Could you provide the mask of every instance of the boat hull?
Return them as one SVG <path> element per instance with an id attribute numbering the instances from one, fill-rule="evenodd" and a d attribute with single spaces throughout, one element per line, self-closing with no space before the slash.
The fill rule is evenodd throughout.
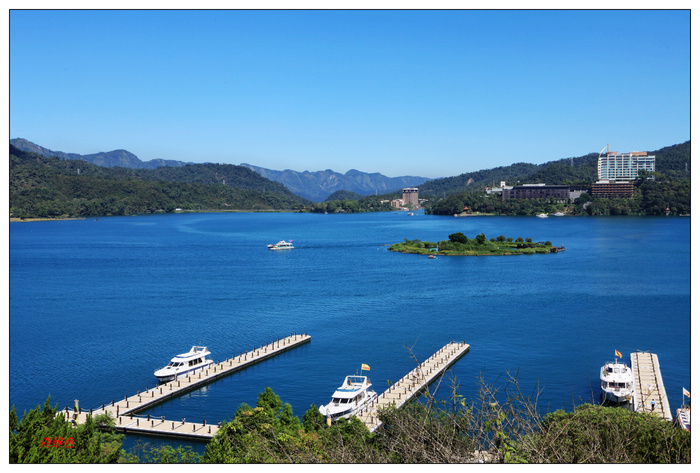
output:
<path id="1" fill-rule="evenodd" d="M 319 407 L 319 411 L 324 417 L 329 418 L 333 421 L 336 421 L 342 418 L 346 419 L 351 417 L 361 410 L 367 405 L 377 399 L 377 394 L 373 391 L 368 391 L 363 401 L 356 406 L 351 406 L 347 408 L 339 406 L 337 407 L 332 404 Z"/>
<path id="2" fill-rule="evenodd" d="M 164 383 L 172 381 L 189 375 L 194 374 L 205 369 L 214 363 L 212 360 L 206 360 L 204 363 L 188 369 L 183 369 L 178 371 L 172 370 L 168 370 L 164 368 L 155 372 L 154 374 L 158 380 L 159 383 Z"/>
<path id="3" fill-rule="evenodd" d="M 606 402 L 620 404 L 626 402 L 630 402 L 633 394 L 629 391 L 610 391 L 602 389 L 601 392 L 601 401 Z"/>

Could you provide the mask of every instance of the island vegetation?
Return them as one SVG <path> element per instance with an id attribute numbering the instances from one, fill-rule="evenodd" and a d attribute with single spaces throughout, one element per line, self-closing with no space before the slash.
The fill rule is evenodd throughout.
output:
<path id="1" fill-rule="evenodd" d="M 300 420 L 269 386 L 258 397 L 255 407 L 241 404 L 230 422 L 224 422 L 201 456 L 187 447 L 138 445 L 128 453 L 122 447 L 123 435 L 115 433 L 113 418 L 103 415 L 77 426 L 70 424 L 47 399 L 42 411 L 41 405 L 18 419 L 13 405 L 10 415 L 9 463 L 396 463 L 689 463 L 691 458 L 690 433 L 651 413 L 631 412 L 623 408 L 581 403 L 569 411 L 559 410 L 542 414 L 537 405 L 539 389 L 530 394 L 522 393 L 516 378 L 509 376 L 505 382 L 489 384 L 479 378 L 479 389 L 472 400 L 459 394 L 458 383 L 453 379 L 450 399 L 438 400 L 428 390 L 418 399 L 400 409 L 388 408 L 378 411 L 382 426 L 372 434 L 358 418 L 344 419 L 328 426 L 313 403 Z"/>
<path id="2" fill-rule="evenodd" d="M 471 239 L 459 232 L 448 235 L 448 240 L 443 240 L 436 243 L 427 241 L 405 239 L 404 242 L 394 244 L 389 247 L 390 251 L 413 254 L 430 255 L 460 256 L 507 255 L 530 254 L 543 254 L 561 251 L 564 247 L 554 247 L 550 241 L 542 242 L 533 242 L 531 238 L 518 237 L 514 240 L 510 237 L 500 236 L 489 239 L 482 233 Z"/>

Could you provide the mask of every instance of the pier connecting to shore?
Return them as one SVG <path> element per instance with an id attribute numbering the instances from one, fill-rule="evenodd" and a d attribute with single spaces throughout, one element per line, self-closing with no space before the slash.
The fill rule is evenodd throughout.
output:
<path id="1" fill-rule="evenodd" d="M 368 428 L 371 432 L 375 432 L 382 423 L 378 418 L 378 409 L 393 406 L 399 408 L 409 401 L 426 388 L 451 365 L 469 351 L 470 345 L 463 342 L 450 342 L 390 387 L 370 404 L 359 411 L 356 415 Z"/>
<path id="2" fill-rule="evenodd" d="M 95 416 L 108 413 L 115 419 L 115 428 L 119 431 L 133 433 L 196 438 L 208 440 L 218 432 L 218 425 L 207 425 L 205 421 L 198 423 L 186 422 L 184 418 L 180 421 L 173 421 L 149 416 L 137 416 L 133 414 L 197 388 L 223 377 L 308 342 L 312 339 L 308 334 L 294 334 L 259 347 L 252 350 L 213 364 L 199 372 L 188 376 L 183 375 L 177 379 L 154 387 L 117 401 L 114 400 L 95 409 L 81 410 L 76 414 L 67 407 L 58 413 L 64 413 L 67 420 L 73 420 L 77 423 L 84 423 L 89 415 Z"/>
<path id="3" fill-rule="evenodd" d="M 661 374 L 658 356 L 650 352 L 642 352 L 638 351 L 630 354 L 631 364 L 631 368 L 634 376 L 635 388 L 633 398 L 634 410 L 638 412 L 645 412 L 655 414 L 668 421 L 672 421 L 673 417 L 669 405 L 666 392 Z"/>
<path id="4" fill-rule="evenodd" d="M 221 362 L 212 365 L 201 372 L 159 385 L 118 401 L 113 401 L 95 409 L 74 411 L 67 408 L 58 412 L 64 414 L 66 419 L 81 424 L 89 417 L 109 413 L 115 420 L 115 427 L 117 431 L 126 433 L 209 440 L 218 433 L 220 425 L 203 422 L 187 422 L 185 418 L 177 421 L 145 415 L 135 415 L 136 413 L 220 378 L 310 341 L 310 335 L 296 333 Z M 399 408 L 412 399 L 429 385 L 469 350 L 470 346 L 463 342 L 450 342 L 390 387 L 371 404 L 362 409 L 356 416 L 373 432 L 382 424 L 378 419 L 378 409 L 392 405 Z"/>

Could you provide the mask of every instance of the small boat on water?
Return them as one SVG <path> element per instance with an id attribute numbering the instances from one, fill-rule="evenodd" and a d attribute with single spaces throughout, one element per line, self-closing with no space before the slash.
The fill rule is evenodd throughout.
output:
<path id="1" fill-rule="evenodd" d="M 616 357 L 615 362 L 606 362 L 601 368 L 600 374 L 601 384 L 601 400 L 604 402 L 621 403 L 631 401 L 634 391 L 634 377 L 631 368 L 624 363 L 618 362 Z"/>
<path id="2" fill-rule="evenodd" d="M 436 259 L 437 257 L 436 255 L 432 254 L 431 254 L 427 257 L 430 259 Z"/>
<path id="3" fill-rule="evenodd" d="M 537 215 L 538 218 L 548 218 L 548 215 L 543 213 Z"/>
<path id="4" fill-rule="evenodd" d="M 336 421 L 341 418 L 349 418 L 357 412 L 364 406 L 377 398 L 377 393 L 370 389 L 372 385 L 368 377 L 355 375 L 346 377 L 342 385 L 336 389 L 331 400 L 327 405 L 323 405 L 319 407 L 319 411 L 327 420 Z"/>
<path id="5" fill-rule="evenodd" d="M 557 212 L 553 215 L 559 217 L 561 216 L 564 216 L 565 214 L 561 212 Z"/>
<path id="6" fill-rule="evenodd" d="M 206 358 L 210 353 L 207 347 L 197 346 L 193 346 L 189 352 L 181 354 L 175 356 L 168 365 L 156 371 L 154 375 L 158 378 L 159 382 L 166 382 L 174 380 L 185 375 L 196 373 L 214 363 L 213 360 Z"/>
<path id="7" fill-rule="evenodd" d="M 293 249 L 292 240 L 288 242 L 287 242 L 283 240 L 275 244 L 271 244 L 267 245 L 268 249 L 272 250 Z"/>

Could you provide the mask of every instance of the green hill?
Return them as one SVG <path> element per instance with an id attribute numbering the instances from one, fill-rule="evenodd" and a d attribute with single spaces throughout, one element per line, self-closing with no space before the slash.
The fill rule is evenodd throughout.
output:
<path id="1" fill-rule="evenodd" d="M 589 185 L 597 180 L 597 163 L 598 153 L 591 153 L 583 156 L 566 158 L 538 165 L 526 163 L 517 163 L 510 165 L 461 174 L 458 176 L 432 180 L 418 186 L 421 197 L 428 197 L 433 196 L 441 198 L 454 194 L 466 192 L 482 192 L 485 187 L 496 186 L 502 181 L 506 181 L 507 185 L 514 185 L 528 183 L 544 183 L 552 185 Z M 690 141 L 681 144 L 665 147 L 648 153 L 656 156 L 656 171 L 676 179 L 690 177 Z"/>
<path id="2" fill-rule="evenodd" d="M 22 151 L 10 145 L 10 214 L 16 218 L 40 218 L 77 217 L 99 215 L 118 215 L 157 212 L 172 212 L 176 209 L 191 210 L 278 210 L 300 209 L 312 202 L 293 194 L 282 185 L 269 180 L 239 165 L 197 164 L 174 168 L 143 169 L 107 168 L 79 160 L 65 160 Z"/>

